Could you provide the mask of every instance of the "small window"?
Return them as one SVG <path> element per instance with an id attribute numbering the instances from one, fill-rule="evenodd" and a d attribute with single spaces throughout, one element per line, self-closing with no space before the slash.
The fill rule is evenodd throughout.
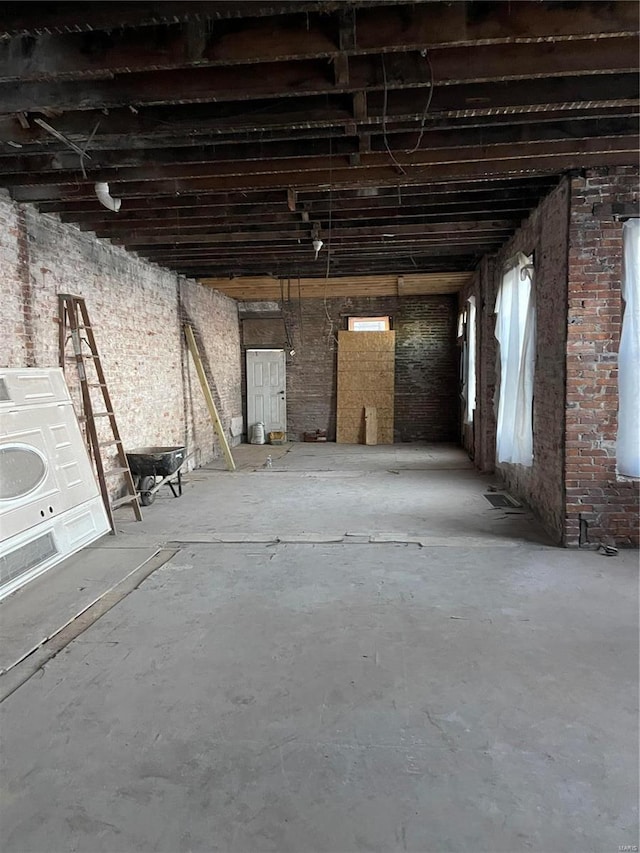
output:
<path id="1" fill-rule="evenodd" d="M 357 332 L 374 331 L 390 331 L 390 319 L 387 315 L 380 317 L 348 317 L 348 330 Z"/>
<path id="2" fill-rule="evenodd" d="M 6 444 L 0 450 L 0 500 L 10 500 L 19 498 L 33 491 L 42 483 L 46 476 L 47 470 L 45 461 L 39 452 L 28 446 L 19 444 L 12 445 Z"/>

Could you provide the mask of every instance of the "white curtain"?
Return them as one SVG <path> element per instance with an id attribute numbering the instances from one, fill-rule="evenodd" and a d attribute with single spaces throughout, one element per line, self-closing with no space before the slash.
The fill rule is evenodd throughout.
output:
<path id="1" fill-rule="evenodd" d="M 534 372 L 535 368 L 535 297 L 533 285 L 533 258 L 519 254 L 515 264 L 505 272 L 496 303 L 496 325 L 495 334 L 500 346 L 500 379 L 497 420 L 497 461 L 515 463 L 531 467 L 533 459 L 533 429 L 532 425 Z"/>
<path id="2" fill-rule="evenodd" d="M 468 390 L 467 385 L 467 367 L 467 340 L 466 336 L 467 316 L 466 309 L 459 313 L 458 320 L 457 338 L 461 349 L 461 357 L 459 363 L 459 375 L 461 387 L 462 408 L 464 415 L 465 423 L 466 421 L 467 399 L 467 394 Z"/>
<path id="3" fill-rule="evenodd" d="M 469 424 L 473 422 L 474 413 L 476 406 L 476 310 L 475 297 L 471 296 L 468 300 L 467 325 L 466 356 L 466 385 L 465 408 L 465 423 Z"/>
<path id="4" fill-rule="evenodd" d="M 619 397 L 617 451 L 617 467 L 620 474 L 640 478 L 640 219 L 625 221 L 623 228 L 624 262 L 622 289 L 622 296 L 625 301 L 618 361 L 618 383 Z"/>

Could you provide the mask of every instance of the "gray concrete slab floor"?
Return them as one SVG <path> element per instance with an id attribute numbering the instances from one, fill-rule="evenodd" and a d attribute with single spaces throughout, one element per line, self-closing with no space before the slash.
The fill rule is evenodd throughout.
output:
<path id="1" fill-rule="evenodd" d="M 143 562 L 151 557 L 157 549 L 153 546 L 135 547 L 131 541 L 126 548 L 116 541 L 111 548 L 106 549 L 107 536 L 92 546 L 84 549 L 16 591 L 0 602 L 0 672 L 5 671 L 67 623 Z"/>
<path id="2" fill-rule="evenodd" d="M 239 471 L 199 469 L 189 474 L 185 482 L 185 499 L 174 499 L 166 488 L 153 506 L 146 511 L 143 523 L 135 523 L 124 510 L 118 516 L 119 542 L 144 541 L 150 544 L 168 540 L 239 541 L 258 539 L 284 539 L 341 538 L 346 534 L 397 541 L 414 540 L 432 544 L 456 542 L 483 547 L 512 547 L 519 541 L 549 542 L 548 537 L 530 515 L 521 510 L 494 510 L 483 496 L 493 478 L 479 475 L 465 453 L 455 446 L 414 444 L 368 447 L 349 445 L 298 443 L 285 447 L 243 446 L 234 449 Z M 273 468 L 263 467 L 268 454 L 273 456 Z"/>
<path id="3" fill-rule="evenodd" d="M 301 853 L 358 851 L 600 853 L 638 844 L 638 635 L 637 552 L 623 552 L 616 558 L 552 548 L 527 513 L 513 516 L 492 509 L 482 496 L 489 480 L 476 475 L 454 449 L 400 448 L 367 452 L 301 445 L 279 457 L 268 472 L 254 450 L 245 471 L 195 471 L 182 499 L 160 497 L 139 525 L 121 521 L 122 535 L 102 547 L 113 554 L 137 534 L 139 543 L 181 542 L 178 552 L 0 704 L 3 797 L 0 806 L 0 845 L 4 853 L 91 853 L 205 851 Z"/>

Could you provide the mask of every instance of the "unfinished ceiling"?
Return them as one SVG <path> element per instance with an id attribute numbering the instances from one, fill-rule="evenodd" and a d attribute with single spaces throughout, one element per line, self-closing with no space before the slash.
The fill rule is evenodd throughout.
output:
<path id="1" fill-rule="evenodd" d="M 484 253 L 497 250 L 565 170 L 638 163 L 638 4 L 634 2 L 284 2 L 257 0 L 253 2 L 3 3 L 0 42 L 0 182 L 17 200 L 32 202 L 158 263 L 195 277 L 397 275 L 471 270 Z M 123 199 L 118 213 L 103 208 L 93 187 L 107 181 L 112 196 Z M 315 260 L 312 245 L 314 235 L 325 243 Z"/>

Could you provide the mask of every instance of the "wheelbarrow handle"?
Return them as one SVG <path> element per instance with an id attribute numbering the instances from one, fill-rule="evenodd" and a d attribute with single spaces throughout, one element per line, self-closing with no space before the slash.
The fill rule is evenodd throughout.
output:
<path id="1" fill-rule="evenodd" d="M 169 475 L 163 478 L 150 489 L 145 491 L 150 495 L 154 494 L 165 484 L 174 478 L 181 470 L 188 460 L 192 458 L 195 454 L 195 451 L 194 451 L 185 457 L 180 465 Z"/>

